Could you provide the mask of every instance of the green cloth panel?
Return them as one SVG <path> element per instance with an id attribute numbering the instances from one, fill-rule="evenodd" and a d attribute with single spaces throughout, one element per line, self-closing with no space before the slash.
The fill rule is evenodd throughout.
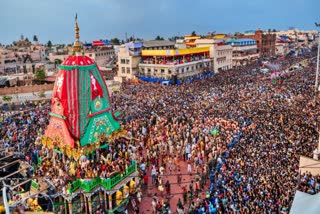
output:
<path id="1" fill-rule="evenodd" d="M 84 71 L 80 69 L 79 72 L 80 73 L 79 77 L 79 81 L 80 87 L 79 86 L 80 93 L 79 91 L 80 103 L 79 101 L 80 107 L 80 137 L 83 137 L 85 133 L 85 130 L 87 126 L 88 122 L 87 116 L 89 112 L 88 102 L 91 102 L 91 96 L 90 77 L 90 70 Z"/>
<path id="2" fill-rule="evenodd" d="M 104 97 L 107 101 L 107 108 L 110 107 L 111 107 L 110 102 L 109 94 L 106 84 L 100 74 L 99 70 L 97 68 L 92 72 L 94 76 L 98 81 L 100 85 L 102 88 Z"/>
<path id="3" fill-rule="evenodd" d="M 62 70 L 71 70 L 75 69 L 75 68 L 79 70 L 86 71 L 91 70 L 96 68 L 96 64 L 94 63 L 95 64 L 85 66 L 81 65 L 82 66 L 76 65 L 72 66 L 60 65 L 59 69 L 60 68 Z"/>

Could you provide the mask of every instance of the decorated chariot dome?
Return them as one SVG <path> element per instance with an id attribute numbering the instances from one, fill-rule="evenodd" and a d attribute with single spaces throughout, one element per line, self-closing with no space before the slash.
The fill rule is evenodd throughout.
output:
<path id="1" fill-rule="evenodd" d="M 112 111 L 112 107 L 107 86 L 103 77 L 100 72 L 98 67 L 94 60 L 89 57 L 84 55 L 81 42 L 79 40 L 79 27 L 76 19 L 75 33 L 76 31 L 76 40 L 73 45 L 73 55 L 64 60 L 60 67 L 54 86 L 51 102 L 50 121 L 44 135 L 46 144 L 50 143 L 61 148 L 79 148 L 100 143 L 101 139 L 106 138 L 116 131 L 120 129 L 120 125 L 116 117 L 116 113 Z"/>

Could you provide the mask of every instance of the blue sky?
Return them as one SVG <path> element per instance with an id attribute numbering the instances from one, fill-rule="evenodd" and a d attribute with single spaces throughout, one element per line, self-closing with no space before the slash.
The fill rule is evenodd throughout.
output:
<path id="1" fill-rule="evenodd" d="M 0 43 L 7 44 L 19 38 L 22 33 L 30 39 L 36 34 L 42 43 L 50 40 L 54 43 L 70 43 L 74 41 L 74 16 L 77 11 L 80 28 L 81 41 L 89 41 L 116 37 L 125 38 L 125 34 L 147 39 L 153 39 L 158 35 L 166 38 L 176 35 L 190 34 L 193 30 L 201 34 L 205 34 L 210 31 L 225 33 L 257 29 L 287 29 L 291 26 L 301 29 L 315 29 L 314 21 L 320 22 L 320 0 L 0 0 Z"/>

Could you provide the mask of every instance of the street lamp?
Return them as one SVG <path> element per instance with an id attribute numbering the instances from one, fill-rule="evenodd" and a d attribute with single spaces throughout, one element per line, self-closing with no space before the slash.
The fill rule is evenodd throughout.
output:
<path id="1" fill-rule="evenodd" d="M 319 70 L 319 60 L 320 44 L 320 34 L 318 31 L 318 46 L 317 61 L 316 75 L 315 86 L 315 94 L 314 101 L 316 105 L 316 101 L 318 89 L 319 85 L 318 86 Z M 320 23 L 315 23 L 316 27 L 320 27 Z"/>

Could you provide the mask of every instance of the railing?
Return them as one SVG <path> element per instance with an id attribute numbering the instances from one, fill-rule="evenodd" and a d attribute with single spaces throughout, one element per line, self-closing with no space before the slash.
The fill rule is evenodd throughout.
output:
<path id="1" fill-rule="evenodd" d="M 95 178 L 90 180 L 86 180 L 78 179 L 72 182 L 72 187 L 69 186 L 68 191 L 70 193 L 76 192 L 75 191 L 80 188 L 84 190 L 85 192 L 89 192 L 93 190 L 95 188 L 100 185 L 104 187 L 105 189 L 110 190 L 119 183 L 127 177 L 129 176 L 136 171 L 136 162 L 135 162 L 129 166 L 123 174 L 118 174 L 115 176 L 111 178 L 106 178 L 108 179 L 97 177 Z"/>

